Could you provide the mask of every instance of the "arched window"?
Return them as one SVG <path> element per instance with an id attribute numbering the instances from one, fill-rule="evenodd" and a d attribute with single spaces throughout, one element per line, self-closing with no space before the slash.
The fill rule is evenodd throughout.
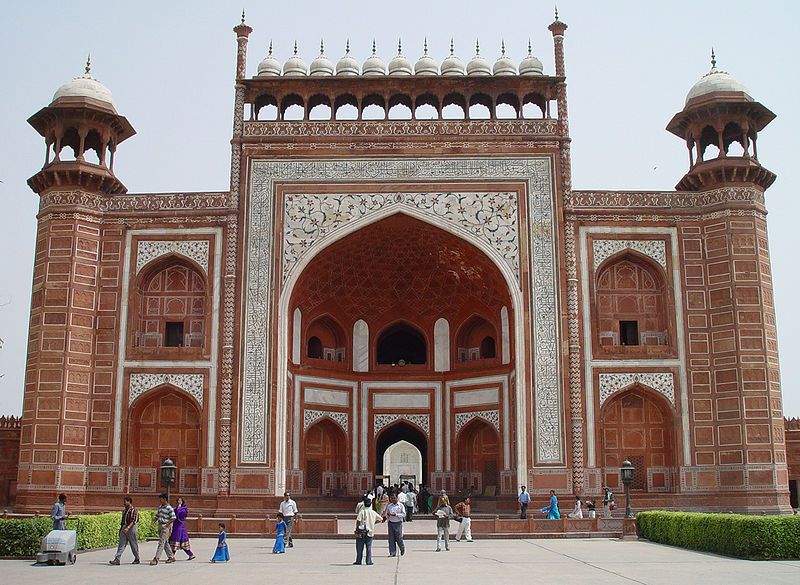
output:
<path id="1" fill-rule="evenodd" d="M 317 336 L 313 336 L 308 340 L 307 349 L 307 357 L 311 358 L 320 359 L 323 357 L 323 348 L 321 340 Z"/>
<path id="2" fill-rule="evenodd" d="M 456 337 L 457 357 L 458 362 L 467 362 L 479 360 L 496 358 L 496 342 L 497 336 L 495 328 L 489 321 L 477 315 L 473 315 L 461 326 Z"/>
<path id="3" fill-rule="evenodd" d="M 486 336 L 482 340 L 480 348 L 480 355 L 481 359 L 494 358 L 496 357 L 496 346 L 495 339 L 490 336 Z"/>
<path id="4" fill-rule="evenodd" d="M 596 288 L 599 335 L 599 342 L 602 347 L 653 345 L 668 345 L 667 306 L 668 301 L 664 281 L 658 269 L 647 261 L 631 255 L 624 255 L 602 268 L 598 276 Z"/>
<path id="5" fill-rule="evenodd" d="M 204 278 L 198 271 L 187 263 L 177 260 L 149 274 L 145 274 L 140 282 L 139 292 L 140 300 L 138 322 L 135 344 L 141 347 L 193 347 L 200 348 L 204 346 L 206 323 L 206 287 Z"/>
<path id="6" fill-rule="evenodd" d="M 416 328 L 404 323 L 398 323 L 383 332 L 378 340 L 377 347 L 377 363 L 389 365 L 422 364 L 427 363 L 427 350 L 425 338 Z"/>

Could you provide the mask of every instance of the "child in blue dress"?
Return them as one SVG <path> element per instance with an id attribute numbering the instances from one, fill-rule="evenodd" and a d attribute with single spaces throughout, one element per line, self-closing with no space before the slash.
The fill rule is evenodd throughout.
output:
<path id="1" fill-rule="evenodd" d="M 218 543 L 213 557 L 211 560 L 212 563 L 221 562 L 226 562 L 230 560 L 229 552 L 226 538 L 227 536 L 224 523 L 218 523 L 219 528 Z"/>
<path id="2" fill-rule="evenodd" d="M 284 539 L 287 526 L 286 525 L 283 514 L 279 512 L 277 515 L 278 522 L 276 526 L 276 541 L 273 548 L 273 554 L 280 554 L 285 553 L 285 544 Z"/>

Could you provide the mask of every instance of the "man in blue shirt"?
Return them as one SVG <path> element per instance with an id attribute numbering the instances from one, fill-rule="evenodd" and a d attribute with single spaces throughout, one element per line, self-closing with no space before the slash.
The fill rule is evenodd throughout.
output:
<path id="1" fill-rule="evenodd" d="M 521 492 L 518 498 L 518 501 L 520 505 L 521 514 L 520 515 L 520 519 L 527 519 L 527 509 L 531 499 L 529 494 L 526 490 L 526 486 L 521 486 Z"/>

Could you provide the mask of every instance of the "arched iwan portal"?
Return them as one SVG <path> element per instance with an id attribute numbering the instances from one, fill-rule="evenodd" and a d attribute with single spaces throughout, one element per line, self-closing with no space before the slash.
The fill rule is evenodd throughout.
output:
<path id="1" fill-rule="evenodd" d="M 427 438 L 423 432 L 413 425 L 400 421 L 389 426 L 382 430 L 375 439 L 375 469 L 377 475 L 386 475 L 391 473 L 385 466 L 385 454 L 393 447 L 399 443 L 408 444 L 416 449 L 420 454 L 420 462 L 421 474 L 417 478 L 416 483 L 429 483 L 428 470 L 428 443 Z M 392 477 L 391 483 L 399 483 L 399 477 Z"/>
<path id="2" fill-rule="evenodd" d="M 305 433 L 304 466 L 304 492 L 308 494 L 316 494 L 331 495 L 337 491 L 343 489 L 346 482 L 347 459 L 346 444 L 346 438 L 341 428 L 329 419 L 325 418 L 311 426 Z"/>
<path id="3" fill-rule="evenodd" d="M 392 484 L 410 478 L 414 485 L 418 485 L 423 477 L 422 470 L 422 454 L 418 448 L 404 439 L 393 444 L 386 449 L 383 456 L 383 475 L 388 475 Z"/>
<path id="4" fill-rule="evenodd" d="M 459 434 L 457 446 L 458 480 L 458 487 L 465 491 L 471 491 L 475 493 L 482 493 L 485 488 L 493 486 L 497 488 L 499 484 L 500 450 L 499 437 L 495 429 L 484 421 L 476 418 L 464 427 Z"/>

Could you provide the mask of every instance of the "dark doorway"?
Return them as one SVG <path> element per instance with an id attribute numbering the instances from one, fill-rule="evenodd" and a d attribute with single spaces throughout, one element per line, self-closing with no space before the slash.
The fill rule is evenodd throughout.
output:
<path id="1" fill-rule="evenodd" d="M 184 322 L 173 322 L 167 321 L 165 327 L 165 347 L 183 347 L 184 329 Z"/>
<path id="2" fill-rule="evenodd" d="M 422 478 L 417 478 L 418 483 L 429 484 L 428 469 L 428 443 L 427 438 L 423 432 L 414 426 L 404 422 L 397 422 L 382 430 L 378 436 L 376 442 L 376 475 L 384 475 L 383 461 L 386 450 L 391 446 L 399 441 L 405 440 L 415 446 L 420 452 L 422 456 Z M 391 478 L 391 483 L 398 483 L 400 478 Z"/>
<path id="3" fill-rule="evenodd" d="M 800 481 L 796 480 L 790 480 L 789 483 L 790 500 L 790 504 L 792 508 L 797 509 L 800 505 L 799 503 L 800 499 Z"/>
<path id="4" fill-rule="evenodd" d="M 638 321 L 620 321 L 620 339 L 621 345 L 630 346 L 639 344 Z"/>
<path id="5" fill-rule="evenodd" d="M 377 364 L 425 364 L 427 360 L 427 350 L 424 336 L 417 330 L 409 325 L 400 323 L 386 330 L 379 338 L 377 346 Z"/>

